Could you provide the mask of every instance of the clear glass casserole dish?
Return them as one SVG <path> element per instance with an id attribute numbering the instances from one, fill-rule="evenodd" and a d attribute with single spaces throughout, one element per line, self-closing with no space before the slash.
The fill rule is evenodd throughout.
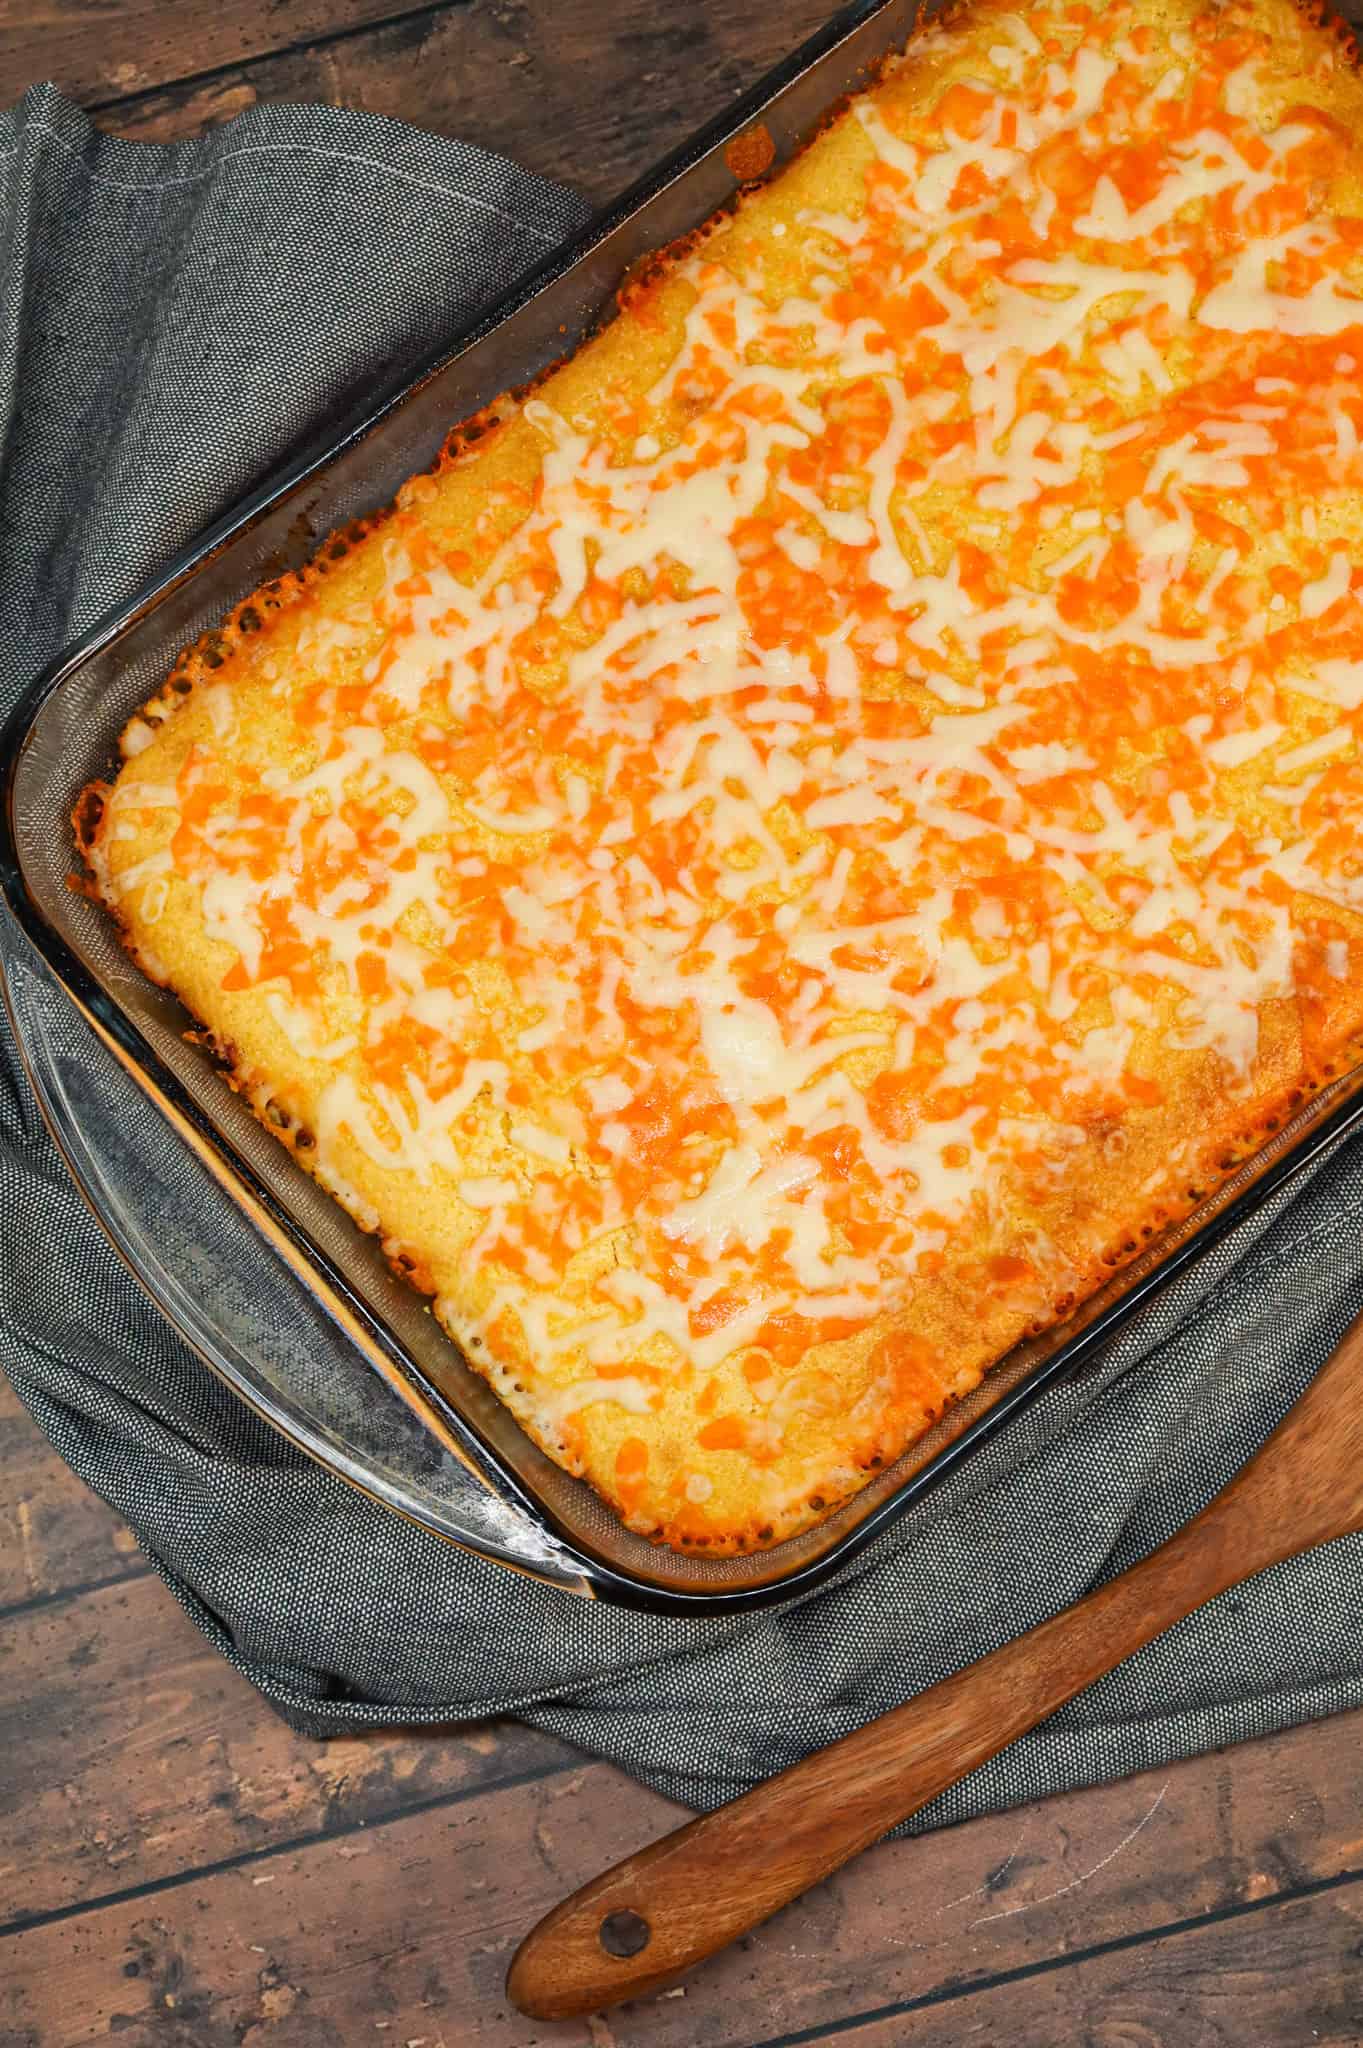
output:
<path id="1" fill-rule="evenodd" d="M 463 341 L 319 452 L 267 484 L 172 564 L 160 582 L 69 650 L 27 693 L 0 742 L 0 886 L 23 934 L 5 962 L 10 1008 L 40 1102 L 86 1199 L 154 1298 L 213 1369 L 285 1434 L 345 1479 L 448 1539 L 577 1592 L 704 1615 L 806 1592 L 922 1497 L 922 1492 L 1088 1354 L 1164 1280 L 1363 1114 L 1363 1069 L 1337 1077 L 1173 1231 L 1143 1249 L 1067 1324 L 1019 1347 L 913 1449 L 814 1529 L 753 1557 L 715 1559 L 661 1551 L 625 1529 L 590 1489 L 544 1457 L 438 1326 L 422 1299 L 392 1276 L 378 1248 L 258 1124 L 187 1033 L 188 1015 L 133 967 L 104 912 L 68 884 L 79 867 L 69 816 L 83 786 L 111 770 L 119 729 L 161 682 L 178 654 L 261 582 L 302 561 L 329 531 L 385 502 L 409 474 L 430 464 L 450 426 L 569 350 L 599 322 L 631 267 L 692 229 L 734 195 L 735 170 L 772 150 L 781 162 L 911 29 L 907 0 L 861 0 L 557 256 Z M 130 1085 L 161 1114 L 127 1116 Z"/>

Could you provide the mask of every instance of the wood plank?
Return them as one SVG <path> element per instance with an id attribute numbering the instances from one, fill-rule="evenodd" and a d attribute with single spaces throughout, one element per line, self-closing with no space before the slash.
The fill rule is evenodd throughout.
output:
<path id="1" fill-rule="evenodd" d="M 413 11 L 410 0 L 293 0 L 215 0 L 212 6 L 175 8 L 153 0 L 0 0 L 0 106 L 38 79 L 52 79 L 67 93 L 82 101 L 106 101 L 346 32 Z"/>
<path id="2" fill-rule="evenodd" d="M 1057 2043 L 1083 2043 L 1085 2048 L 1309 2048 L 1357 2048 L 1363 2037 L 1363 1885 L 1356 1884 L 1220 1921 L 1205 1923 L 973 1993 L 955 1994 L 927 2008 L 912 2003 L 868 2022 L 853 2012 L 844 2023 L 814 2033 L 768 2034 L 752 2048 L 792 2048 L 818 2042 L 833 2048 L 951 2048 L 1007 2042 L 1009 2048 L 1056 2048 Z"/>
<path id="3" fill-rule="evenodd" d="M 311 50 L 298 49 L 226 71 L 206 85 L 186 84 L 124 103 L 101 116 L 102 124 L 142 141 L 168 141 L 266 100 L 323 101 L 385 114 L 506 152 L 534 171 L 573 182 L 594 201 L 609 198 L 724 106 L 834 13 L 833 0 L 787 0 L 780 8 L 739 8 L 730 0 L 695 0 L 684 10 L 660 9 L 654 0 L 611 0 L 605 26 L 600 9 L 555 8 L 551 32 L 545 9 L 525 0 L 474 3 L 424 15 Z"/>
<path id="4" fill-rule="evenodd" d="M 564 1767 L 575 1755 L 564 1746 L 519 1726 L 411 1736 L 387 1734 L 321 1743 L 294 1735 L 199 1634 L 158 1579 L 149 1577 L 9 1619 L 0 1651 L 0 1925 L 305 1836 L 353 1830 L 387 1814 L 530 1771 Z"/>
<path id="5" fill-rule="evenodd" d="M 60 1460 L 26 1412 L 5 1377 L 0 1373 L 0 1602 L 0 1617 L 11 1606 L 53 1596 L 73 1587 L 120 1579 L 150 1571 L 130 1530 Z"/>
<path id="6" fill-rule="evenodd" d="M 1355 1773 L 1360 1716 L 1280 1736 L 1243 1750 L 910 1842 L 885 1844 L 692 1979 L 683 1997 L 665 1995 L 597 2023 L 596 2048 L 716 2048 L 838 2031 L 849 2015 L 929 2000 L 915 2017 L 872 2021 L 848 2041 L 942 2041 L 1009 2039 L 1032 2007 L 1053 2023 L 1058 1992 L 1029 1990 L 1052 1966 L 1184 1922 L 1245 1911 L 1242 1955 L 1285 1973 L 1277 1987 L 1251 1987 L 1271 2015 L 1311 2006 L 1313 1971 L 1342 1966 L 1359 1937 L 1306 1910 L 1301 1948 L 1275 1935 L 1299 1923 L 1264 1917 L 1272 1902 L 1363 1864 L 1363 1822 Z M 131 2048 L 174 2040 L 302 2048 L 380 2038 L 482 2048 L 583 2043 L 584 2029 L 535 2026 L 507 2011 L 500 1987 L 513 1945 L 546 1907 L 584 1877 L 668 1824 L 676 1810 L 596 1764 L 273 1854 L 10 1936 L 0 1947 L 0 2020 L 26 2048 L 69 2048 L 118 2030 Z M 1307 2032 L 1163 2033 L 1153 2005 L 1140 2025 L 1109 2033 L 1095 2005 L 1079 2026 L 1016 2035 L 1039 2048 L 1072 2039 L 1104 2048 L 1206 2048 L 1219 2040 L 1305 2042 Z M 1149 1979 L 1145 1951 L 1119 1948 L 1101 1980 L 1130 2020 Z M 1197 1977 L 1162 1963 L 1171 1999 L 1194 1997 Z M 1019 1970 L 1026 1977 L 993 2002 L 992 1982 Z M 275 2036 L 252 2034 L 269 2017 L 290 2025 Z M 1363 1888 L 1333 1910 L 1356 1915 Z"/>

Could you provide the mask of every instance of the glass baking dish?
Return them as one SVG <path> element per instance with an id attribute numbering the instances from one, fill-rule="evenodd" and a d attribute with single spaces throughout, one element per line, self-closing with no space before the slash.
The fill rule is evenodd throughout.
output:
<path id="1" fill-rule="evenodd" d="M 70 884 L 79 867 L 69 816 L 83 786 L 112 769 L 120 727 L 160 684 L 176 656 L 263 581 L 304 560 L 330 531 L 386 502 L 406 476 L 430 464 L 450 426 L 560 358 L 598 325 L 630 269 L 733 199 L 736 163 L 787 158 L 911 30 L 909 0 L 860 0 L 551 260 L 458 344 L 322 448 L 266 484 L 171 564 L 161 581 L 100 625 L 33 684 L 0 738 L 0 888 L 26 940 L 11 940 L 4 969 L 10 1010 L 41 1106 L 84 1194 L 138 1277 L 207 1363 L 288 1437 L 376 1499 L 463 1546 L 576 1592 L 697 1615 L 746 1607 L 807 1591 L 918 1502 L 926 1490 L 1091 1353 L 1162 1284 L 1363 1116 L 1363 1067 L 1339 1074 L 1170 1233 L 1142 1248 L 1069 1323 L 1019 1347 L 921 1441 L 817 1527 L 754 1557 L 710 1559 L 660 1550 L 627 1530 L 594 1494 L 538 1451 L 412 1291 L 392 1276 L 377 1247 L 261 1127 L 187 1035 L 187 1013 L 132 966 L 105 914 Z"/>

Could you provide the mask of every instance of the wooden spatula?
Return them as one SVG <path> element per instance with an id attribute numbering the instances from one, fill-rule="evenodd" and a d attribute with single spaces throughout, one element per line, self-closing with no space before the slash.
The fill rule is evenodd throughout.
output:
<path id="1" fill-rule="evenodd" d="M 1363 1325 L 1361 1314 L 1284 1422 L 1250 1463 L 1199 1515 L 1147 1559 L 1029 1633 L 707 1816 L 698 1818 L 599 1876 L 548 1913 L 522 1943 L 509 1967 L 508 1994 L 522 2012 L 542 2020 L 579 2016 L 660 1988 L 792 1901 L 1162 1632 L 1231 1585 L 1303 1550 L 1363 1527 Z"/>

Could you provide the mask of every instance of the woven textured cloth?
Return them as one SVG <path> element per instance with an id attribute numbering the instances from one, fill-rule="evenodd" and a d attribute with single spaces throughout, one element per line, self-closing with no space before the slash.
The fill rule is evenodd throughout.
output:
<path id="1" fill-rule="evenodd" d="M 1184 1275 L 1088 1371 L 1039 1405 L 816 1597 L 742 1621 L 660 1619 L 571 1598 L 452 1549 L 363 1499 L 295 1452 L 224 1391 L 142 1297 L 75 1197 L 6 1042 L 0 1043 L 0 1353 L 17 1390 L 61 1455 L 126 1519 L 198 1625 L 291 1723 L 317 1734 L 381 1723 L 445 1723 L 511 1711 L 699 1806 L 710 1806 L 1003 1642 L 1149 1550 L 1213 1493 L 1283 1414 L 1363 1299 L 1363 1150 L 1346 1148 Z M 585 216 L 580 202 L 483 153 L 372 118 L 324 109 L 258 108 L 200 141 L 152 151 L 100 136 L 48 87 L 0 119 L 0 694 L 6 706 L 39 666 L 265 472 L 433 347 Z M 1350 1538 L 1267 1574 L 1191 1618 L 927 1810 L 928 1826 L 1143 1767 L 1363 1702 L 1363 1544 Z"/>

